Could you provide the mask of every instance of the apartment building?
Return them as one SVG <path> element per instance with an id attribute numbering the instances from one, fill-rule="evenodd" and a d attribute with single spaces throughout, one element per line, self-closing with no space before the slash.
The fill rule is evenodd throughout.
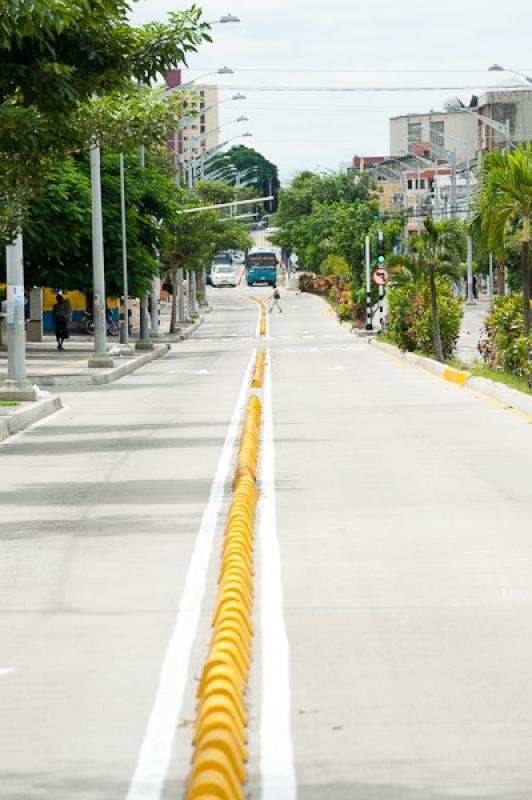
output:
<path id="1" fill-rule="evenodd" d="M 532 137 L 532 84 L 519 89 L 500 89 L 482 92 L 476 99 L 478 113 L 483 116 L 505 125 L 508 121 L 510 141 L 514 143 L 530 141 Z M 486 123 L 479 119 L 478 123 L 477 148 L 479 153 L 503 147 L 505 143 L 505 137 L 503 133 L 495 130 Z"/>
<path id="2" fill-rule="evenodd" d="M 191 103 L 191 112 L 195 114 L 181 129 L 168 132 L 168 149 L 175 161 L 186 165 L 191 157 L 196 159 L 202 152 L 218 145 L 220 140 L 218 132 L 206 134 L 219 126 L 218 109 L 218 87 L 213 85 L 195 84 L 186 91 L 195 98 Z M 167 73 L 166 82 L 169 89 L 181 85 L 182 81 L 181 70 L 175 69 Z"/>
<path id="3" fill-rule="evenodd" d="M 441 152 L 441 148 L 456 154 L 457 161 L 467 162 L 471 163 L 477 156 L 477 144 L 478 136 L 477 131 L 478 121 L 474 114 L 467 110 L 458 108 L 454 110 L 403 115 L 392 117 L 389 124 L 390 148 L 391 155 L 395 157 L 414 152 L 416 145 L 426 144 L 427 155 L 433 157 Z M 430 150 L 430 144 L 434 145 L 434 151 Z"/>

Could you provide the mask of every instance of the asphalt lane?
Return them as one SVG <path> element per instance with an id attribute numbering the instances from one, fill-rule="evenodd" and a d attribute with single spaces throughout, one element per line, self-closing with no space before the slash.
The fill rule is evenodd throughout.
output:
<path id="1" fill-rule="evenodd" d="M 283 312 L 270 314 L 270 335 L 263 343 L 256 339 L 257 309 L 243 288 L 211 291 L 214 309 L 193 339 L 176 346 L 166 358 L 111 386 L 65 394 L 67 409 L 0 447 L 0 642 L 0 765 L 1 795 L 11 799 L 80 797 L 90 800 L 125 797 L 136 768 L 202 520 L 246 367 L 257 343 L 268 347 L 271 376 L 276 517 L 261 515 L 257 532 L 259 548 L 270 534 L 279 542 L 284 620 L 289 648 L 287 685 L 265 695 L 282 652 L 265 653 L 266 637 L 259 621 L 268 613 L 270 574 L 257 559 L 256 644 L 250 684 L 250 799 L 263 800 L 264 785 L 279 785 L 275 800 L 289 798 L 279 764 L 263 755 L 276 752 L 264 719 L 265 702 L 288 716 L 298 798 L 305 800 L 450 800 L 457 797 L 521 800 L 531 797 L 532 692 L 530 688 L 532 575 L 530 464 L 531 425 L 488 402 L 374 350 L 342 331 L 316 298 L 283 292 Z M 218 524 L 180 712 L 163 797 L 181 797 L 188 769 L 197 680 L 207 651 L 223 518 Z M 258 288 L 251 293 L 267 298 L 271 291 Z"/>
<path id="2" fill-rule="evenodd" d="M 450 800 L 457 797 L 524 800 L 532 795 L 532 692 L 529 675 L 532 652 L 532 560 L 531 425 L 503 409 L 381 353 L 350 336 L 343 336 L 314 298 L 294 296 L 284 314 L 271 316 L 271 350 L 276 469 L 277 531 L 281 552 L 285 614 L 290 652 L 291 723 L 298 791 L 300 800 Z M 260 797 L 258 780 L 252 797 Z"/>

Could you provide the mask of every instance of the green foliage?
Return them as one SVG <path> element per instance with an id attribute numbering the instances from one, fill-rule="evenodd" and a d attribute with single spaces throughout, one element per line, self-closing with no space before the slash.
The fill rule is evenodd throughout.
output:
<path id="1" fill-rule="evenodd" d="M 344 278 L 349 278 L 350 272 L 349 266 L 343 258 L 335 255 L 329 255 L 320 263 L 320 272 L 325 275 L 331 275 L 329 274 L 340 276 Z"/>
<path id="2" fill-rule="evenodd" d="M 355 291 L 364 285 L 364 238 L 369 233 L 372 244 L 372 252 L 376 251 L 378 231 L 383 231 L 386 249 L 389 253 L 397 241 L 403 224 L 399 218 L 386 221 L 378 219 L 379 201 L 373 197 L 371 179 L 366 175 L 361 177 L 350 174 L 334 175 L 318 175 L 311 172 L 304 172 L 294 179 L 290 188 L 281 190 L 279 207 L 273 223 L 281 229 L 274 237 L 275 243 L 299 254 L 301 267 L 316 272 L 329 270 L 329 258 L 340 259 L 347 264 L 351 288 Z"/>
<path id="3" fill-rule="evenodd" d="M 530 370 L 530 354 L 532 350 L 532 336 L 526 337 L 525 334 L 522 293 L 515 293 L 505 297 L 496 297 L 492 309 L 485 322 L 485 336 L 481 341 L 479 348 L 485 363 L 490 367 L 522 377 L 527 376 Z"/>
<path id="4" fill-rule="evenodd" d="M 90 167 L 88 155 L 67 158 L 62 165 L 49 173 L 38 199 L 30 204 L 27 222 L 24 233 L 26 284 L 31 285 L 46 285 L 68 289 L 92 290 L 92 248 Z M 175 187 L 171 176 L 150 165 L 150 158 L 145 169 L 140 168 L 138 153 L 134 152 L 125 158 L 129 282 L 131 295 L 143 294 L 152 276 L 159 273 L 162 266 L 159 254 L 165 245 L 165 226 L 173 218 L 175 210 Z M 119 158 L 117 154 L 103 151 L 101 159 L 106 283 L 108 295 L 119 295 L 122 290 L 122 257 L 119 174 Z"/>
<path id="5" fill-rule="evenodd" d="M 386 320 L 388 334 L 402 351 L 416 351 L 429 355 L 435 355 L 430 289 L 427 283 L 404 283 L 391 286 L 388 293 L 389 310 Z M 445 278 L 437 278 L 437 298 L 443 354 L 447 358 L 452 355 L 458 339 L 463 311 L 461 301 L 453 296 L 452 287 Z"/>
<path id="6" fill-rule="evenodd" d="M 188 269 L 200 270 L 209 265 L 215 252 L 231 249 L 247 249 L 252 246 L 253 242 L 250 236 L 240 224 L 221 211 L 213 210 L 204 212 L 173 215 L 168 226 L 168 237 L 166 241 L 164 254 L 173 269 L 184 267 Z M 199 183 L 193 190 L 181 189 L 179 196 L 180 209 L 230 202 L 233 196 L 233 188 L 219 182 L 204 181 Z"/>
<path id="7" fill-rule="evenodd" d="M 243 178 L 243 182 L 250 182 L 251 196 L 267 196 L 271 193 L 277 195 L 280 186 L 277 167 L 254 149 L 241 145 L 233 147 L 221 156 L 214 157 L 209 163 L 209 172 L 212 174 L 221 169 L 233 166 L 240 172 L 247 172 L 247 175 Z M 231 185 L 235 185 L 236 178 L 228 177 L 224 180 Z M 266 204 L 266 210 L 271 211 L 277 206 L 274 202 L 273 206 Z"/>

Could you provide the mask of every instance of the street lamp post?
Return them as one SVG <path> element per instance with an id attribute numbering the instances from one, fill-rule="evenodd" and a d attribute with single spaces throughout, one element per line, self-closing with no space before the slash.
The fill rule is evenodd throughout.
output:
<path id="1" fill-rule="evenodd" d="M 113 358 L 107 354 L 107 332 L 104 252 L 101 181 L 100 149 L 97 143 L 93 144 L 90 155 L 92 206 L 92 243 L 93 265 L 93 320 L 94 326 L 95 348 L 88 361 L 88 366 L 92 368 L 113 367 Z"/>

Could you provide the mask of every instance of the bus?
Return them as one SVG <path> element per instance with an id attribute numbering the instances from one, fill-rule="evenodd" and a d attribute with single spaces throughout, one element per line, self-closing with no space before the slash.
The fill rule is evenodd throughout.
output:
<path id="1" fill-rule="evenodd" d="M 276 254 L 272 249 L 255 247 L 249 250 L 246 257 L 246 279 L 248 286 L 258 283 L 265 283 L 269 285 L 275 284 L 277 280 L 277 265 L 278 263 Z"/>

